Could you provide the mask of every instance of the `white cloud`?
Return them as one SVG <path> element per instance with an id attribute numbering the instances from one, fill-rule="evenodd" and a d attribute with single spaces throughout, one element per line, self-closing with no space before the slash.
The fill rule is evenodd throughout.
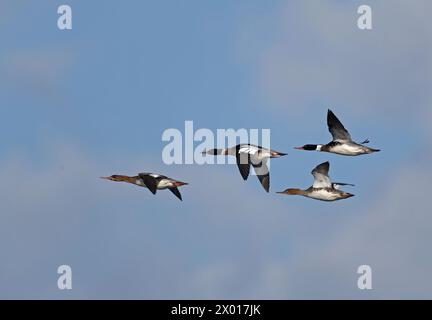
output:
<path id="1" fill-rule="evenodd" d="M 333 279 L 340 291 L 328 290 L 329 297 L 361 297 L 361 293 L 357 289 L 355 285 L 356 276 L 355 271 L 360 264 L 371 264 L 374 276 L 374 290 L 370 293 L 372 297 L 385 298 L 431 298 L 432 281 L 429 274 L 432 267 L 432 258 L 428 255 L 432 221 L 427 195 L 428 183 L 432 177 L 426 167 L 405 167 L 390 181 L 383 186 L 381 195 L 377 203 L 366 204 L 358 210 L 359 220 L 339 231 L 332 242 L 318 252 L 309 252 L 296 267 L 297 271 L 304 274 L 313 273 L 320 275 L 315 282 L 307 280 L 295 283 L 294 289 L 302 290 L 313 296 L 315 291 L 319 291 L 327 279 Z"/>
<path id="2" fill-rule="evenodd" d="M 432 262 L 427 253 L 432 223 L 428 210 L 427 188 L 431 175 L 427 172 L 428 164 L 420 164 L 416 169 L 408 164 L 388 180 L 379 182 L 382 193 L 373 199 L 365 199 L 354 206 L 349 202 L 328 205 L 317 202 L 265 194 L 255 179 L 243 182 L 235 166 L 158 167 L 153 160 L 142 161 L 139 153 L 132 156 L 125 154 L 107 161 L 96 160 L 75 148 L 57 147 L 43 166 L 15 158 L 2 163 L 0 174 L 2 196 L 0 223 L 0 244 L 4 259 L 0 269 L 3 297 L 64 298 L 63 294 L 53 287 L 56 267 L 61 264 L 70 264 L 75 272 L 75 289 L 71 297 L 106 298 L 347 298 L 367 296 L 356 289 L 356 268 L 361 264 L 370 264 L 373 269 L 374 289 L 368 297 L 390 298 L 403 297 L 428 297 L 432 285 L 428 277 Z M 167 191 L 154 196 L 145 190 L 131 186 L 100 181 L 98 177 L 124 165 L 127 159 L 136 159 L 118 173 L 131 173 L 140 165 L 145 169 L 151 167 L 156 171 L 182 177 L 191 184 L 182 189 L 185 202 L 180 202 Z"/>
<path id="3" fill-rule="evenodd" d="M 203 265 L 187 278 L 186 286 L 192 293 L 194 297 L 215 298 L 278 299 L 380 298 L 384 299 L 413 298 L 431 298 L 432 281 L 429 275 L 432 265 L 432 258 L 428 255 L 431 236 L 432 217 L 429 212 L 429 204 L 427 196 L 428 182 L 432 177 L 423 167 L 416 168 L 404 167 L 397 176 L 383 183 L 381 188 L 382 192 L 376 200 L 369 202 L 366 198 L 361 206 L 351 213 L 356 218 L 345 224 L 332 230 L 321 230 L 329 237 L 325 241 L 313 240 L 311 246 L 303 246 L 301 242 L 303 237 L 297 235 L 289 242 L 285 238 L 287 250 L 293 253 L 289 256 L 265 251 L 272 242 L 265 242 L 265 237 L 272 238 L 277 237 L 281 230 L 263 227 L 265 236 L 252 239 L 251 246 L 256 249 L 245 257 L 240 253 L 237 259 L 225 259 Z M 357 267 L 363 264 L 371 265 L 373 273 L 373 291 L 360 291 L 357 287 Z M 300 228 L 307 233 L 306 220 L 296 220 L 294 228 Z M 284 224 L 288 234 L 291 230 L 288 225 Z M 302 250 L 290 251 L 297 246 Z M 264 216 L 272 217 L 269 212 Z M 262 247 L 260 241 L 265 243 Z"/>
<path id="4" fill-rule="evenodd" d="M 266 218 L 266 212 L 271 204 L 255 177 L 244 184 L 235 165 L 224 168 L 220 166 L 204 167 L 173 166 L 169 167 L 159 165 L 158 159 L 151 159 L 143 154 L 123 154 L 102 160 L 94 159 L 77 148 L 64 145 L 51 148 L 43 164 L 36 164 L 21 156 L 11 156 L 1 162 L 0 179 L 5 182 L 0 187 L 3 199 L 0 205 L 0 244 L 4 260 L 0 268 L 3 298 L 63 298 L 62 292 L 57 291 L 55 286 L 56 268 L 61 264 L 69 264 L 76 273 L 74 289 L 69 297 L 118 298 L 134 297 L 155 298 L 198 296 L 203 286 L 209 286 L 209 293 L 215 283 L 206 270 L 209 260 L 214 270 L 219 269 L 212 256 L 221 257 L 229 256 L 233 246 L 245 251 L 239 257 L 242 262 L 257 248 L 265 249 L 268 230 L 279 232 L 282 228 L 276 217 L 283 217 L 279 203 L 279 212 Z M 138 171 L 149 169 L 175 177 L 180 177 L 191 184 L 182 188 L 184 201 L 180 202 L 168 191 L 161 191 L 155 197 L 146 190 L 124 184 L 110 183 L 99 179 L 99 176 L 114 173 L 132 174 Z M 227 272 L 215 272 L 222 278 Z M 203 276 L 196 278 L 195 272 Z"/>

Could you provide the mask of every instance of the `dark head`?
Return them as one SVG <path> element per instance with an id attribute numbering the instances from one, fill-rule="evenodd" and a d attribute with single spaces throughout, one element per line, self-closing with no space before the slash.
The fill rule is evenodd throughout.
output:
<path id="1" fill-rule="evenodd" d="M 295 147 L 294 149 L 300 150 L 315 151 L 318 149 L 318 145 L 311 144 L 307 144 L 301 147 Z"/>

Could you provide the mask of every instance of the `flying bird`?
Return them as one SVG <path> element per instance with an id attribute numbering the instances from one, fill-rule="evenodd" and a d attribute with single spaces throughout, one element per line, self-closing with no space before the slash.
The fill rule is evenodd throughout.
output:
<path id="1" fill-rule="evenodd" d="M 314 182 L 312 186 L 305 190 L 298 189 L 294 188 L 290 188 L 278 193 L 280 194 L 293 195 L 299 195 L 323 201 L 332 201 L 344 199 L 354 196 L 353 194 L 341 191 L 338 187 L 347 185 L 352 186 L 355 185 L 344 183 L 332 183 L 328 174 L 330 165 L 329 162 L 324 162 L 313 169 L 311 173 L 314 177 Z"/>
<path id="2" fill-rule="evenodd" d="M 355 156 L 364 154 L 368 154 L 380 151 L 379 149 L 375 149 L 363 145 L 369 143 L 369 140 L 365 140 L 360 144 L 353 141 L 349 133 L 333 112 L 329 108 L 327 116 L 327 120 L 328 128 L 334 139 L 329 143 L 324 145 L 320 144 L 307 144 L 301 147 L 296 147 L 295 149 L 301 150 L 326 152 L 349 156 Z"/>
<path id="3" fill-rule="evenodd" d="M 133 184 L 139 186 L 147 188 L 154 194 L 159 190 L 169 189 L 176 197 L 182 200 L 182 197 L 178 188 L 178 187 L 189 184 L 184 182 L 183 182 L 172 179 L 165 176 L 153 173 L 140 173 L 136 176 L 114 175 L 106 177 L 101 177 L 101 179 L 104 179 L 119 182 L 125 182 Z"/>
<path id="4" fill-rule="evenodd" d="M 244 180 L 247 180 L 250 172 L 250 165 L 254 168 L 256 174 L 261 184 L 266 191 L 269 192 L 270 184 L 270 179 L 269 170 L 267 164 L 268 159 L 273 158 L 278 158 L 287 154 L 283 153 L 251 144 L 240 144 L 230 148 L 218 149 L 211 149 L 203 152 L 203 154 L 212 155 L 226 155 L 235 156 L 237 165 L 241 175 Z"/>

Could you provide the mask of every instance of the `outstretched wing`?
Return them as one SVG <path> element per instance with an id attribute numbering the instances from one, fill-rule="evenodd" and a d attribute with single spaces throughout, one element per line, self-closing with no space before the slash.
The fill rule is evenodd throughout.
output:
<path id="1" fill-rule="evenodd" d="M 239 151 L 241 150 L 237 150 L 236 153 L 236 159 L 237 165 L 242 176 L 244 180 L 247 180 L 250 170 L 250 155 L 247 153 L 243 153 Z"/>
<path id="2" fill-rule="evenodd" d="M 138 176 L 140 177 L 146 187 L 154 194 L 156 194 L 157 188 L 157 182 L 158 184 L 157 178 L 150 174 L 142 173 L 141 172 Z"/>
<path id="3" fill-rule="evenodd" d="M 328 110 L 327 119 L 328 128 L 333 137 L 333 141 L 350 141 L 352 140 L 350 135 L 343 125 L 331 110 Z"/>
<path id="4" fill-rule="evenodd" d="M 170 191 L 178 198 L 182 201 L 182 197 L 177 187 L 172 187 L 174 188 L 169 188 Z"/>
<path id="5" fill-rule="evenodd" d="M 314 188 L 331 188 L 332 184 L 330 179 L 328 175 L 329 169 L 329 163 L 328 161 L 319 165 L 313 169 L 311 173 L 314 177 L 313 189 Z"/>
<path id="6" fill-rule="evenodd" d="M 266 162 L 262 162 L 259 164 L 253 164 L 254 169 L 257 176 L 261 184 L 266 191 L 267 192 L 269 192 L 270 180 L 269 170 L 266 164 Z"/>

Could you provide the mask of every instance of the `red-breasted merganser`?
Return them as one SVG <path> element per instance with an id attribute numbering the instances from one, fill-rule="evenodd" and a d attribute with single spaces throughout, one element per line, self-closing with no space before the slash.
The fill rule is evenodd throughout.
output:
<path id="1" fill-rule="evenodd" d="M 264 189 L 269 193 L 270 181 L 269 170 L 267 164 L 268 159 L 273 158 L 278 158 L 287 154 L 283 153 L 277 151 L 250 144 L 240 144 L 230 148 L 220 149 L 213 149 L 202 152 L 203 154 L 214 155 L 228 155 L 235 156 L 240 173 L 244 180 L 247 180 L 249 175 L 251 165 L 252 165 L 259 180 Z"/>
<path id="2" fill-rule="evenodd" d="M 295 195 L 299 195 L 323 201 L 332 201 L 344 199 L 354 196 L 353 194 L 341 191 L 339 188 L 341 186 L 348 185 L 353 186 L 352 184 L 342 183 L 332 183 L 328 175 L 329 167 L 329 162 L 324 162 L 313 169 L 312 174 L 314 177 L 314 182 L 312 186 L 305 190 L 290 188 L 278 193 L 280 194 Z"/>
<path id="3" fill-rule="evenodd" d="M 182 200 L 182 197 L 178 189 L 178 187 L 189 184 L 184 182 L 183 182 L 172 179 L 162 175 L 151 173 L 140 173 L 136 176 L 114 175 L 107 177 L 101 177 L 101 179 L 104 179 L 119 182 L 125 182 L 148 188 L 153 194 L 156 194 L 156 191 L 159 190 L 169 189 L 175 196 Z"/>
<path id="4" fill-rule="evenodd" d="M 301 150 L 326 152 L 349 156 L 355 156 L 364 154 L 368 154 L 380 151 L 379 149 L 375 149 L 362 145 L 370 142 L 366 140 L 359 144 L 353 141 L 348 131 L 344 127 L 343 125 L 330 109 L 329 111 L 328 109 L 327 122 L 329 130 L 333 137 L 333 140 L 329 143 L 324 145 L 320 144 L 307 144 L 302 147 L 294 148 Z"/>

